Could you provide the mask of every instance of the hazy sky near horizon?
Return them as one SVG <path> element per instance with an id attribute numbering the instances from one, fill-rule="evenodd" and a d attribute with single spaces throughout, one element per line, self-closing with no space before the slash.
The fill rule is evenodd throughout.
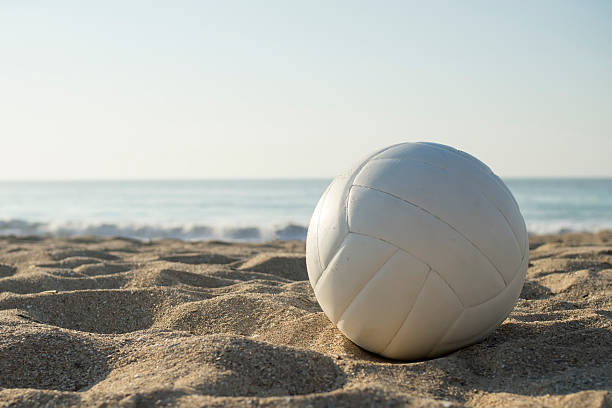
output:
<path id="1" fill-rule="evenodd" d="M 451 145 L 479 157 L 501 176 L 612 176 L 612 1 L 430 1 L 220 1 L 57 1 L 53 2 L 8 0 L 0 2 L 0 179 L 77 179 L 331 177 L 374 149 L 404 141 L 433 141 Z"/>

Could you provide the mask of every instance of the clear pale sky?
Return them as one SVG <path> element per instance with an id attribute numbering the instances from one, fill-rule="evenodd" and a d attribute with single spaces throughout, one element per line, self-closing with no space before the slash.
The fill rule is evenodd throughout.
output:
<path id="1" fill-rule="evenodd" d="M 480 158 L 501 176 L 612 176 L 612 1 L 511 1 L 507 2 L 315 1 L 35 1 L 7 0 L 0 3 L 0 179 L 67 179 L 331 177 L 373 149 L 404 141 L 434 141 L 458 147 Z"/>

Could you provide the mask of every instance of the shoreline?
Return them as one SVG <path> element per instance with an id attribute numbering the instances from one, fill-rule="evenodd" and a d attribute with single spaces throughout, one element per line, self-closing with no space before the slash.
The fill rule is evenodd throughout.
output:
<path id="1" fill-rule="evenodd" d="M 0 406 L 39 404 L 110 406 L 162 405 L 303 406 L 403 405 L 454 406 L 605 406 L 612 403 L 612 355 L 612 230 L 599 232 L 530 235 L 530 266 L 520 300 L 508 319 L 484 341 L 440 358 L 418 362 L 394 362 L 364 351 L 345 338 L 321 312 L 306 276 L 303 241 L 246 242 L 159 240 L 146 242 L 125 238 L 84 237 L 73 238 L 0 236 Z"/>
<path id="2" fill-rule="evenodd" d="M 143 242 L 155 242 L 169 240 L 194 243 L 204 243 L 214 241 L 222 241 L 235 244 L 263 244 L 276 241 L 287 242 L 292 241 L 305 242 L 308 227 L 294 223 L 289 223 L 282 227 L 269 228 L 263 237 L 257 236 L 256 227 L 242 227 L 226 230 L 224 234 L 194 238 L 169 235 L 157 237 L 137 237 L 124 234 L 112 234 L 117 228 L 102 224 L 101 228 L 108 228 L 102 234 L 90 233 L 74 233 L 74 231 L 66 231 L 42 233 L 5 233 L 1 231 L 4 221 L 0 221 L 0 238 L 31 239 L 88 239 L 92 240 L 99 239 L 125 239 Z M 557 232 L 541 233 L 527 231 L 530 239 L 538 240 L 543 237 L 566 236 L 607 235 L 612 234 L 612 229 L 604 227 L 600 229 L 590 230 L 569 230 L 563 229 Z M 192 228 L 205 230 L 212 228 L 205 226 L 197 226 Z M 168 227 L 174 230 L 179 230 L 183 227 Z M 244 234 L 244 238 L 239 237 Z"/>

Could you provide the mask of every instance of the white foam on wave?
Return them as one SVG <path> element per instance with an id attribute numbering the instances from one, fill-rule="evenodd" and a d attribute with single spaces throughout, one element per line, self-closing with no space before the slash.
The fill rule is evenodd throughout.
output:
<path id="1" fill-rule="evenodd" d="M 27 221 L 18 219 L 0 220 L 0 235 L 10 235 L 23 236 L 27 235 L 69 237 L 83 236 L 124 237 L 142 240 L 152 240 L 168 238 L 190 241 L 215 239 L 231 241 L 305 240 L 308 227 L 295 223 L 289 223 L 281 225 L 236 225 L 168 224 L 120 223 L 86 222 L 67 221 L 61 222 L 43 222 Z M 555 220 L 528 223 L 528 230 L 530 234 L 548 234 L 574 232 L 595 232 L 603 230 L 612 230 L 612 221 L 593 221 Z"/>
<path id="2" fill-rule="evenodd" d="M 212 226 L 203 224 L 173 225 L 130 223 L 99 223 L 67 221 L 63 222 L 32 222 L 19 219 L 0 220 L 0 235 L 14 235 L 19 236 L 30 235 L 63 237 L 90 236 L 115 237 L 119 236 L 141 240 L 150 240 L 169 238 L 191 241 L 217 239 L 235 241 L 264 241 L 277 239 L 282 240 L 305 240 L 307 228 L 301 225 L 290 223 L 283 225 L 257 226 L 216 225 Z"/>
<path id="3" fill-rule="evenodd" d="M 529 234 L 552 234 L 578 232 L 598 232 L 604 230 L 612 230 L 612 221 L 584 221 L 562 220 L 552 221 L 544 222 L 544 221 L 528 223 L 527 228 Z"/>

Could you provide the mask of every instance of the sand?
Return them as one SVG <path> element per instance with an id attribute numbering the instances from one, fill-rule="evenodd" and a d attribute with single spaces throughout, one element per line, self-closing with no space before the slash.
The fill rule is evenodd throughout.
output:
<path id="1" fill-rule="evenodd" d="M 58 405 L 121 406 L 337 406 L 556 406 L 593 407 L 612 406 L 612 231 L 595 234 L 570 234 L 532 237 L 528 278 L 517 306 L 503 325 L 483 342 L 443 357 L 421 362 L 396 362 L 365 352 L 348 341 L 321 312 L 306 277 L 303 242 L 274 242 L 262 244 L 231 244 L 223 242 L 185 242 L 168 240 L 146 243 L 126 239 L 13 237 L 0 237 L 0 406 Z"/>

